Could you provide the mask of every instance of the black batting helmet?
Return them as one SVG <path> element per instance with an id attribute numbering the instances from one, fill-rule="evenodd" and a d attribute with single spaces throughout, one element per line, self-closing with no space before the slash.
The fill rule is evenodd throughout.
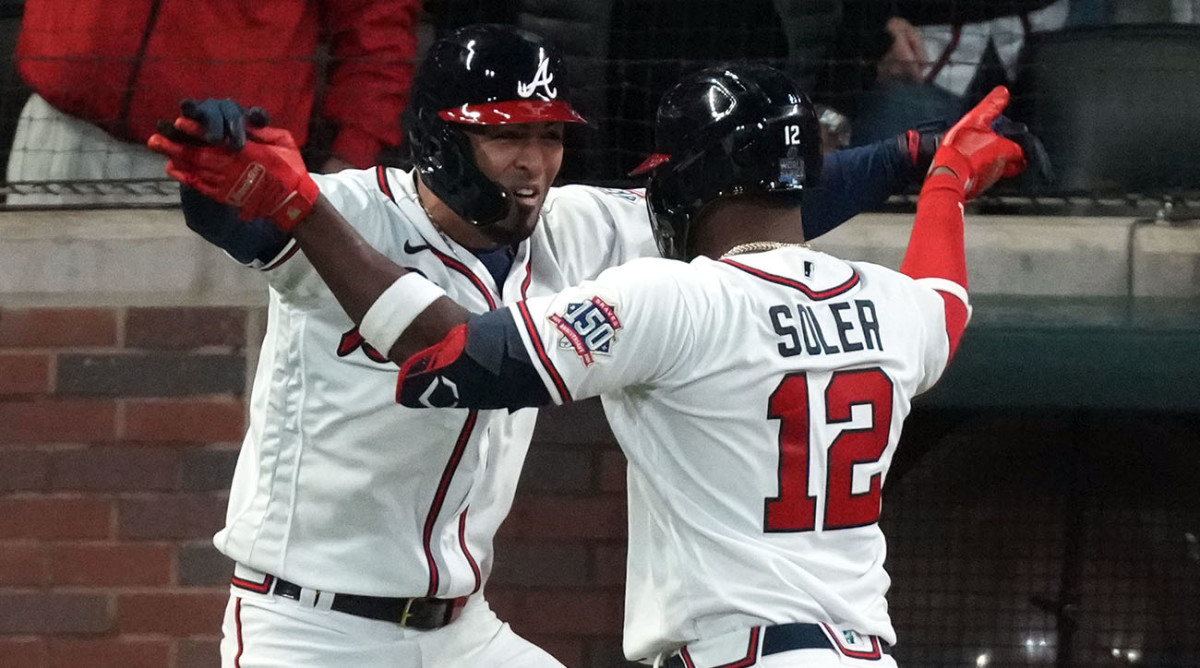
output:
<path id="1" fill-rule="evenodd" d="M 557 51 L 539 36 L 509 26 L 484 24 L 461 28 L 434 43 L 416 73 L 404 119 L 408 144 L 417 170 L 424 183 L 457 214 L 481 226 L 503 219 L 510 204 L 502 188 L 482 174 L 461 125 L 500 125 L 549 121 L 587 123 L 571 106 L 563 63 Z"/>
<path id="2" fill-rule="evenodd" d="M 783 72 L 763 65 L 741 64 L 706 69 L 684 78 L 665 94 L 657 111 L 655 152 L 630 174 L 651 173 L 646 196 L 659 249 L 663 256 L 686 259 L 689 228 L 704 206 L 721 197 L 753 193 L 796 192 L 817 182 L 823 162 L 818 121 L 811 101 Z"/>

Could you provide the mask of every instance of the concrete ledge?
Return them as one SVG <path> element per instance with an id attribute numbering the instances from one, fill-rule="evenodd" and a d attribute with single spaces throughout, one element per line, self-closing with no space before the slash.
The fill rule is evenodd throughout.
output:
<path id="1" fill-rule="evenodd" d="M 1100 297 L 1127 296 L 1130 288 L 1130 239 L 1134 221 L 1120 218 L 1044 218 L 968 215 L 966 236 L 970 285 L 973 295 L 990 295 Z M 868 261 L 894 268 L 899 267 L 909 240 L 913 217 L 893 214 L 866 214 L 818 239 L 813 246 L 843 258 Z M 1194 237 L 1200 245 L 1200 232 Z"/>
<path id="2" fill-rule="evenodd" d="M 77 210 L 0 212 L 0 304 L 10 307 L 32 306 L 209 305 L 258 305 L 266 303 L 266 282 L 259 273 L 243 267 L 187 229 L 177 209 L 142 209 L 134 210 Z"/>
<path id="3" fill-rule="evenodd" d="M 1154 224 L 1146 224 L 1137 226 L 1133 237 L 1131 252 L 1133 267 L 1133 283 L 1132 294 L 1137 297 L 1154 296 L 1187 298 L 1200 297 L 1200 228 L 1194 224 L 1186 226 L 1173 226 Z"/>
<path id="4" fill-rule="evenodd" d="M 0 211 L 0 303 L 5 306 L 150 305 L 260 305 L 266 302 L 265 280 L 259 273 L 242 267 L 185 228 L 177 209 Z M 1165 227 L 1119 218 L 1039 218 L 968 215 L 967 244 L 973 295 L 990 295 L 1080 297 L 1200 297 L 1200 227 Z M 814 246 L 840 256 L 898 267 L 909 239 L 912 216 L 896 214 L 866 214 L 819 239 Z"/>

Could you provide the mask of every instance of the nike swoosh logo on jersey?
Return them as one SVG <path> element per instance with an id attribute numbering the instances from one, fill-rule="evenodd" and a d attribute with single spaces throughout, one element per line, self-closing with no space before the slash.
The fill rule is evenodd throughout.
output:
<path id="1" fill-rule="evenodd" d="M 409 241 L 405 240 L 403 247 L 404 252 L 411 254 L 416 254 L 422 251 L 433 250 L 431 245 L 425 244 L 415 246 L 411 245 Z"/>

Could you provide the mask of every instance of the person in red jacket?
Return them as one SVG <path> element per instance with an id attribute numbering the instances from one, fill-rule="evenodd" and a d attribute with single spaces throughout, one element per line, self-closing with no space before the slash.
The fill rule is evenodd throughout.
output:
<path id="1" fill-rule="evenodd" d="M 374 165 L 382 148 L 398 145 L 403 135 L 399 118 L 406 103 L 417 49 L 416 28 L 420 0 L 321 0 L 314 2 L 261 2 L 254 0 L 28 0 L 17 51 L 19 72 L 35 92 L 22 111 L 8 166 L 8 182 L 137 179 L 160 179 L 164 161 L 144 147 L 158 119 L 175 117 L 181 97 L 253 99 L 269 112 L 272 125 L 288 129 L 302 146 L 306 143 L 313 114 L 335 127 L 330 156 L 311 165 L 318 172 Z M 106 202 L 178 201 L 174 191 L 164 194 L 119 192 L 9 195 L 9 204 L 76 204 Z M 319 49 L 326 44 L 329 56 L 323 84 L 319 83 Z M 316 106 L 318 87 L 322 88 L 319 110 Z"/>

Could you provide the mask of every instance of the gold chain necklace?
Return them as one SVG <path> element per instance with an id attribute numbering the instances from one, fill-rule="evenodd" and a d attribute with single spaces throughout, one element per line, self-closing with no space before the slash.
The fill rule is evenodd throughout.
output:
<path id="1" fill-rule="evenodd" d="M 414 196 L 419 206 L 424 213 L 435 230 L 454 256 L 458 258 L 458 253 L 457 249 L 460 245 L 452 240 L 439 224 L 433 215 L 425 205 L 418 189 L 414 183 Z M 418 178 L 414 175 L 414 181 Z"/>
<path id="2" fill-rule="evenodd" d="M 765 252 L 785 247 L 795 247 L 810 248 L 807 243 L 778 242 L 764 241 L 757 241 L 736 245 L 721 256 L 724 257 L 747 253 Z"/>

